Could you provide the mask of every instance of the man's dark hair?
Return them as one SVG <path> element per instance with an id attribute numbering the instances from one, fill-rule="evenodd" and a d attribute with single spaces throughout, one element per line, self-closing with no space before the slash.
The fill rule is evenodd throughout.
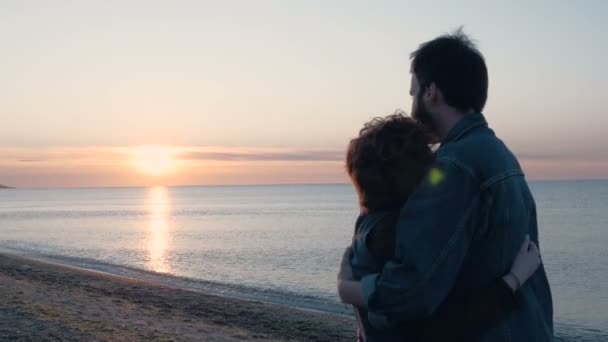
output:
<path id="1" fill-rule="evenodd" d="M 401 206 L 422 180 L 433 160 L 433 154 L 429 146 L 430 140 L 423 127 L 416 121 L 402 113 L 398 112 L 390 116 L 374 118 L 361 129 L 358 137 L 351 140 L 347 151 L 346 162 L 347 172 L 352 179 L 359 193 L 361 205 L 369 210 L 388 209 L 393 209 Z"/>
<path id="2" fill-rule="evenodd" d="M 412 62 L 412 71 L 417 78 L 420 85 L 420 92 L 424 91 L 433 82 L 440 89 L 447 104 L 463 112 L 470 111 L 481 112 L 485 105 L 488 93 L 488 73 L 484 58 L 469 37 L 463 33 L 462 27 L 453 33 L 444 35 L 420 45 L 420 47 L 410 55 Z"/>

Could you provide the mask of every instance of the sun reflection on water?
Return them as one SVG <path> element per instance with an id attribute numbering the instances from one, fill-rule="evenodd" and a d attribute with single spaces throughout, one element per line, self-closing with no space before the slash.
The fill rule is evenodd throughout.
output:
<path id="1" fill-rule="evenodd" d="M 168 252 L 170 245 L 170 218 L 171 204 L 168 189 L 164 187 L 155 187 L 149 189 L 146 200 L 146 206 L 149 213 L 149 220 L 146 226 L 146 247 L 148 254 L 148 261 L 147 265 L 149 269 L 158 272 L 170 272 L 171 268 L 168 259 Z"/>

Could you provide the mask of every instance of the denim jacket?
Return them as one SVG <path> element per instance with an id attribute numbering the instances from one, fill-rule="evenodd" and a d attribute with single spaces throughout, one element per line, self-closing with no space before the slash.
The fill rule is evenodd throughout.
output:
<path id="1" fill-rule="evenodd" d="M 449 295 L 477 291 L 487 287 L 496 279 L 507 273 L 526 234 L 538 245 L 538 234 L 535 203 L 518 162 L 512 153 L 488 126 L 483 114 L 470 114 L 465 117 L 450 131 L 437 152 L 436 162 L 422 183 L 402 208 L 397 222 L 395 257 L 385 264 L 381 272 L 361 278 L 364 298 L 368 308 L 368 320 L 374 327 L 391 329 L 396 325 L 428 318 Z M 479 341 L 553 341 L 553 312 L 551 292 L 545 271 L 542 265 L 521 290 L 522 304 L 506 319 L 485 334 Z"/>

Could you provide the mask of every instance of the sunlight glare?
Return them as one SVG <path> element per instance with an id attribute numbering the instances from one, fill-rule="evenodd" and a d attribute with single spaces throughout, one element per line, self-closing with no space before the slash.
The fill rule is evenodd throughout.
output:
<path id="1" fill-rule="evenodd" d="M 168 146 L 142 146 L 134 148 L 134 162 L 136 167 L 142 172 L 150 175 L 159 176 L 167 174 L 173 171 L 176 166 L 176 153 L 175 149 Z"/>
<path id="2" fill-rule="evenodd" d="M 168 253 L 170 249 L 170 244 L 171 240 L 170 235 L 171 228 L 170 223 L 171 207 L 168 189 L 164 187 L 155 187 L 149 189 L 147 197 L 147 205 L 150 215 L 150 219 L 147 228 L 147 244 L 146 248 L 148 253 L 148 267 L 152 270 L 156 272 L 166 273 L 171 271 Z"/>

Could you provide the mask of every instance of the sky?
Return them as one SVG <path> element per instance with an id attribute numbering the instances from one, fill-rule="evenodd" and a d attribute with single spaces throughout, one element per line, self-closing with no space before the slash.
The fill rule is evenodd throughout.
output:
<path id="1" fill-rule="evenodd" d="M 608 2 L 602 1 L 467 1 L 228 1 L 92 1 L 53 1 L 1 0 L 0 11 L 0 183 L 20 187 L 69 187 L 219 184 L 333 183 L 348 181 L 342 164 L 346 145 L 368 119 L 402 109 L 409 111 L 409 53 L 423 42 L 461 26 L 476 42 L 487 60 L 490 76 L 489 100 L 484 114 L 501 139 L 517 154 L 529 179 L 607 179 L 608 171 L 608 120 L 604 107 L 605 81 L 608 77 L 608 46 L 602 33 L 608 32 Z M 156 172 L 142 160 L 157 152 L 162 157 L 151 164 L 171 163 L 164 172 Z M 150 148 L 143 157 L 140 146 L 159 146 Z"/>

